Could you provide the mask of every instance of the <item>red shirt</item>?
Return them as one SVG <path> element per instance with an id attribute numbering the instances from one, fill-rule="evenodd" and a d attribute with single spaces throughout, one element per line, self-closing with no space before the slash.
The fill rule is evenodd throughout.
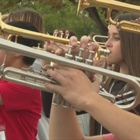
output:
<path id="1" fill-rule="evenodd" d="M 41 95 L 39 90 L 28 87 L 10 82 L 4 81 L 6 80 L 1 80 L 0 83 L 0 94 L 4 103 L 4 105 L 0 105 L 0 126 L 1 124 L 5 126 L 5 130 L 6 138 L 8 140 L 34 140 L 36 139 L 37 129 L 38 122 L 41 116 L 42 104 L 41 99 Z"/>

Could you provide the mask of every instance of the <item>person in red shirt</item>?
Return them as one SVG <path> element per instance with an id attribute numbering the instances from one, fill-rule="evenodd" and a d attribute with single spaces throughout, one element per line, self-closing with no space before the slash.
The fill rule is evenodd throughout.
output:
<path id="1" fill-rule="evenodd" d="M 1 79 L 0 82 L 0 129 L 0 139 L 7 140 L 34 140 L 36 139 L 37 129 L 38 122 L 41 116 L 42 107 L 41 96 L 40 91 L 37 89 L 33 89 L 33 88 L 22 85 Z M 4 64 L 4 67 L 12 67 L 20 69 L 25 68 L 29 68 L 33 63 L 35 59 L 33 58 L 27 57 L 20 54 L 15 53 L 6 51 L 0 50 L 0 65 Z M 37 46 L 40 41 L 26 38 L 19 36 L 12 35 L 9 40 L 29 47 Z M 12 22 L 8 23 L 9 25 L 37 32 L 39 31 L 31 24 L 26 22 L 20 21 L 16 22 Z M 9 35 L 5 33 L 1 35 L 1 38 L 7 39 Z"/>

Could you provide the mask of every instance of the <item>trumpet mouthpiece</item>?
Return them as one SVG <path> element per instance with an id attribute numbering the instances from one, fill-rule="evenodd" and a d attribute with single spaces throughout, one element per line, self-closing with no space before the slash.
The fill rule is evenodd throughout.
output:
<path id="1" fill-rule="evenodd" d="M 105 49 L 99 49 L 99 52 L 103 53 L 108 55 L 110 52 L 109 50 Z"/>

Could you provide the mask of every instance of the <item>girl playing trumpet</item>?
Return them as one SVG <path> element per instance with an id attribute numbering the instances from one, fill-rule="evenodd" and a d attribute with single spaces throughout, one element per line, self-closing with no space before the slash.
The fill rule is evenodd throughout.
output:
<path id="1" fill-rule="evenodd" d="M 102 97 L 98 94 L 99 90 L 100 83 L 96 79 L 92 83 L 87 76 L 80 70 L 57 64 L 54 70 L 49 69 L 46 73 L 59 83 L 59 85 L 55 85 L 50 83 L 45 84 L 46 88 L 51 90 L 62 95 L 64 99 L 73 105 L 73 107 L 79 110 L 83 110 L 87 112 L 111 133 L 97 136 L 85 137 L 79 127 L 75 113 L 75 111 L 71 108 L 65 108 L 52 105 L 51 115 L 50 120 L 50 140 L 74 140 L 118 140 L 116 139 L 123 140 L 127 139 L 132 140 L 138 140 L 140 137 L 139 128 L 140 130 L 140 119 L 138 115 L 129 112 L 121 109 L 107 100 Z M 120 30 L 114 25 L 109 25 L 109 29 L 108 34 L 109 37 L 106 43 L 106 46 L 110 53 L 107 58 L 107 62 L 110 64 L 114 64 L 119 65 L 119 72 L 127 75 L 127 74 L 135 76 L 140 78 L 140 65 L 139 61 L 140 57 L 140 34 L 132 32 Z M 115 20 L 119 22 L 123 20 L 127 20 L 133 22 L 139 20 L 140 15 L 129 13 L 119 15 Z M 127 91 L 131 91 L 129 96 L 134 97 L 133 94 L 135 90 L 128 84 L 124 84 L 121 90 L 124 98 L 124 93 L 127 93 Z M 81 47 L 86 48 L 89 41 L 89 37 L 83 36 L 81 39 Z M 77 45 L 77 38 L 71 36 L 70 43 L 73 47 Z M 94 49 L 94 43 L 91 43 L 89 49 Z M 138 108 L 135 108 L 136 112 L 140 112 Z M 129 97 L 126 97 L 126 102 L 127 100 Z M 124 101 L 121 98 L 120 101 Z"/>

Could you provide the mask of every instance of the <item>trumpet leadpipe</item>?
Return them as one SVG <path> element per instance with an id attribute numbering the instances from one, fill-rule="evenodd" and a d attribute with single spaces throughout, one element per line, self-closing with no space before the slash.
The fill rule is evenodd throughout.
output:
<path id="1" fill-rule="evenodd" d="M 105 54 L 107 55 L 111 52 L 109 50 L 105 49 L 100 49 L 97 51 Z"/>

